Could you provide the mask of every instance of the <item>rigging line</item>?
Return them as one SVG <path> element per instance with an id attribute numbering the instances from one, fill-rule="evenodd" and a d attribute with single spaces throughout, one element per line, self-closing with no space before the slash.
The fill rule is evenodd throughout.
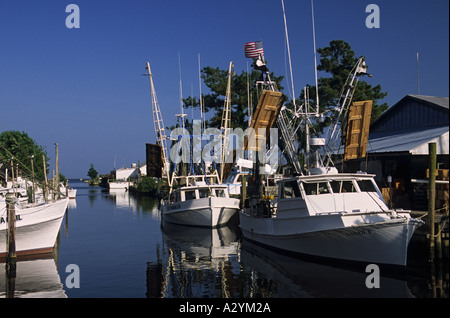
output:
<path id="1" fill-rule="evenodd" d="M 294 83 L 292 69 L 291 57 L 290 53 L 289 40 L 287 26 L 286 16 L 285 11 L 284 2 L 285 1 L 281 0 L 283 13 L 284 22 L 285 32 L 286 42 L 288 54 L 291 81 L 292 95 L 294 109 L 297 113 L 297 109 L 295 99 Z"/>
<path id="2" fill-rule="evenodd" d="M 318 115 L 319 111 L 319 100 L 318 85 L 317 66 L 317 60 L 316 47 L 315 30 L 314 13 L 313 0 L 311 0 L 312 20 L 313 41 L 314 53 L 315 76 L 316 94 L 316 112 Z"/>
<path id="3" fill-rule="evenodd" d="M 14 161 L 15 160 L 25 168 L 29 171 L 27 173 L 26 171 L 19 168 L 18 168 L 20 172 L 24 173 L 27 175 L 31 175 L 32 173 L 32 172 L 29 167 L 22 163 L 17 157 L 12 155 L 4 146 L 0 144 L 1 147 L 8 153 L 10 157 L 14 157 Z M 2 156 L 0 154 L 0 160 L 2 160 L 7 166 L 11 166 L 11 164 L 10 160 L 6 159 Z M 41 174 L 43 173 L 39 171 L 35 171 L 35 178 L 37 177 L 36 174 L 37 173 Z M 31 174 L 28 174 L 29 173 Z"/>

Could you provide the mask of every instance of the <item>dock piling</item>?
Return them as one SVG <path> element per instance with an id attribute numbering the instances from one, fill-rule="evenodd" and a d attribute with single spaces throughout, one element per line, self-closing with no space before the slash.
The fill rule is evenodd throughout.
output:
<path id="1" fill-rule="evenodd" d="M 435 255 L 435 199 L 436 195 L 435 191 L 436 171 L 436 143 L 429 143 L 429 178 L 428 187 L 429 185 L 428 194 L 428 204 L 429 222 L 430 258 L 431 261 L 434 261 Z"/>
<path id="2" fill-rule="evenodd" d="M 7 272 L 13 274 L 15 277 L 17 257 L 16 259 L 15 233 L 15 197 L 14 193 L 7 193 L 5 200 L 7 208 L 8 222 L 8 227 L 6 244 L 7 244 L 6 248 L 7 254 L 5 268 Z"/>

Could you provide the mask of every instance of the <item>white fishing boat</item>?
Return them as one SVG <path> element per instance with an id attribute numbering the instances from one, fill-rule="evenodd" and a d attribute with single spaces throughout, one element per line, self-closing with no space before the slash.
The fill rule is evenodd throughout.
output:
<path id="1" fill-rule="evenodd" d="M 215 228 L 226 224 L 239 209 L 240 200 L 229 196 L 227 185 L 221 185 L 214 181 L 217 175 L 195 175 L 191 176 L 176 177 L 177 181 L 183 180 L 182 185 L 171 192 L 168 199 L 162 203 L 161 210 L 162 216 L 165 221 L 175 224 Z"/>
<path id="2" fill-rule="evenodd" d="M 54 247 L 63 217 L 68 205 L 69 198 L 65 198 L 57 201 L 42 204 L 28 205 L 16 204 L 15 209 L 16 220 L 15 224 L 16 228 L 15 236 L 16 254 L 18 258 L 26 258 L 32 256 L 48 254 L 52 252 Z M 6 255 L 6 251 L 7 215 L 7 210 L 5 200 L 0 200 L 0 259 L 4 259 Z"/>
<path id="3" fill-rule="evenodd" d="M 240 227 L 245 238 L 280 250 L 313 256 L 381 264 L 406 265 L 408 245 L 415 230 L 423 221 L 411 218 L 409 212 L 390 210 L 384 201 L 372 175 L 359 173 L 349 174 L 333 172 L 334 173 L 287 178 L 278 183 L 278 197 L 271 200 L 250 200 L 247 208 L 243 209 L 240 214 Z"/>
<path id="4" fill-rule="evenodd" d="M 285 146 L 284 151 L 294 170 L 296 176 L 280 180 L 275 198 L 263 197 L 262 177 L 256 172 L 256 195 L 245 200 L 244 208 L 240 212 L 240 225 L 244 238 L 266 246 L 291 253 L 303 254 L 323 258 L 341 260 L 405 266 L 407 262 L 408 244 L 415 230 L 423 221 L 411 218 L 408 211 L 396 211 L 388 208 L 374 179 L 374 175 L 363 173 L 341 173 L 334 167 L 331 155 L 328 151 L 335 151 L 335 144 L 341 144 L 342 138 L 339 132 L 344 131 L 341 123 L 345 120 L 350 121 L 349 110 L 359 77 L 366 74 L 365 58 L 361 57 L 356 63 L 341 92 L 338 107 L 331 109 L 326 113 L 319 113 L 318 87 L 316 83 L 316 107 L 310 107 L 305 89 L 305 104 L 289 110 L 293 115 L 288 116 L 287 107 L 281 107 L 281 103 L 266 102 L 265 95 L 277 91 L 271 80 L 266 66 L 261 70 L 266 73 L 264 85 L 268 91 L 263 91 L 251 123 L 252 127 L 268 122 L 264 117 L 269 117 L 264 112 L 258 117 L 258 112 L 273 109 Z M 348 125 L 347 138 L 352 141 L 348 149 L 366 149 L 362 145 L 362 137 L 355 142 L 353 133 L 358 133 L 357 137 L 367 135 L 372 103 L 369 109 L 361 113 L 359 126 Z M 328 130 L 327 138 L 309 138 L 314 122 L 328 116 L 335 125 Z M 304 148 L 296 149 L 294 141 L 306 140 Z M 304 152 L 305 164 L 300 164 L 298 153 L 300 149 Z M 262 53 L 255 64 L 266 65 Z M 297 131 L 302 131 L 302 136 L 298 136 Z M 314 161 L 311 154 L 315 151 Z"/>

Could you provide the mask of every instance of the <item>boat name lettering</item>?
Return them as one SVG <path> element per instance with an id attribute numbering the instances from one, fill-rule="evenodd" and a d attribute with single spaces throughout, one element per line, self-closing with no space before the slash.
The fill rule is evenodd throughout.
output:
<path id="1" fill-rule="evenodd" d="M 181 205 L 179 204 L 175 205 L 169 206 L 166 208 L 169 210 L 180 209 L 181 207 Z"/>
<path id="2" fill-rule="evenodd" d="M 373 231 L 372 230 L 368 230 L 364 229 L 365 230 L 352 230 L 347 232 L 347 235 L 351 236 L 356 235 L 360 235 L 373 234 Z"/>
<path id="3" fill-rule="evenodd" d="M 8 222 L 8 217 L 4 218 L 5 217 L 0 217 L 0 224 Z M 15 219 L 16 221 L 20 221 L 22 220 L 21 215 L 16 215 Z"/>

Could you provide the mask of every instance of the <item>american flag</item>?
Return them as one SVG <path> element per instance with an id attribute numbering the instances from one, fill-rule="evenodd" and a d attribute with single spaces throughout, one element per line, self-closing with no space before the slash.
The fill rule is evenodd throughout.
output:
<path id="1" fill-rule="evenodd" d="M 251 58 L 258 57 L 261 55 L 259 54 L 264 55 L 262 44 L 262 41 L 259 41 L 255 42 L 247 42 L 244 47 L 245 55 L 247 58 Z"/>

